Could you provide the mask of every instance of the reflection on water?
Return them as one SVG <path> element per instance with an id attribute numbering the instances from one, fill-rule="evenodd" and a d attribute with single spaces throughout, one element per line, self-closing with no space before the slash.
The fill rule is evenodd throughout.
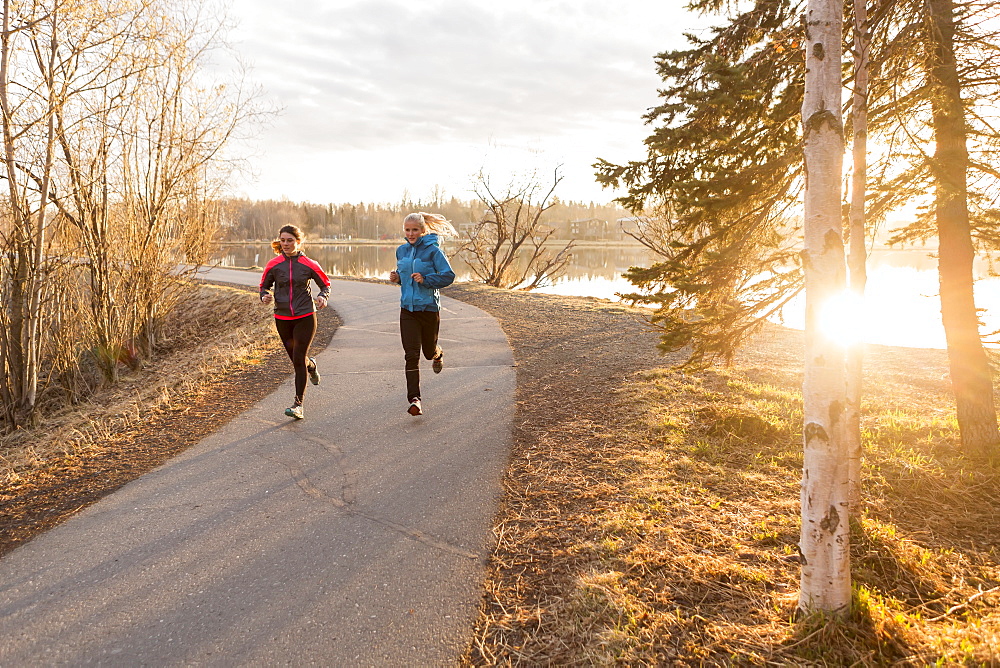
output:
<path id="1" fill-rule="evenodd" d="M 868 322 L 866 340 L 871 343 L 906 346 L 944 348 L 945 342 L 940 317 L 937 277 L 937 260 L 926 250 L 874 251 L 869 261 L 863 321 Z M 545 293 L 615 299 L 618 293 L 634 292 L 634 287 L 620 275 L 631 266 L 647 266 L 653 259 L 645 248 L 637 246 L 622 247 L 582 247 L 574 249 L 574 256 L 565 275 L 552 286 L 538 290 Z M 396 244 L 380 245 L 309 245 L 306 252 L 319 262 L 329 274 L 373 278 L 386 278 L 395 264 L 394 255 Z M 977 262 L 976 303 L 982 310 L 983 332 L 989 333 L 1000 330 L 1000 318 L 995 315 L 1000 298 L 1000 278 L 990 277 L 986 260 Z M 226 246 L 221 262 L 223 266 L 262 266 L 274 256 L 269 245 Z M 804 297 L 800 296 L 784 312 L 784 324 L 799 328 L 803 326 Z M 460 281 L 474 278 L 467 265 L 458 258 L 452 258 L 453 266 Z"/>
<path id="2" fill-rule="evenodd" d="M 615 291 L 632 291 L 631 285 L 620 275 L 633 265 L 647 265 L 651 260 L 650 254 L 645 248 L 636 246 L 575 248 L 565 275 L 557 285 L 544 291 L 562 294 L 615 298 Z M 326 245 L 310 244 L 306 249 L 307 254 L 318 262 L 329 275 L 355 276 L 367 278 L 386 278 L 395 265 L 395 245 Z M 235 267 L 262 266 L 275 256 L 270 246 L 253 244 L 225 247 L 220 265 Z M 474 275 L 460 257 L 450 257 L 458 281 L 474 280 Z M 451 249 L 446 249 L 451 256 Z"/>

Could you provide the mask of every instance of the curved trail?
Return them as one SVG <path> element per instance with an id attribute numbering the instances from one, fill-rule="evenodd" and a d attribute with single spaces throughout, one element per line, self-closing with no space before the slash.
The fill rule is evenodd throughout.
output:
<path id="1" fill-rule="evenodd" d="M 323 384 L 306 388 L 306 420 L 293 421 L 281 415 L 293 395 L 291 381 L 201 443 L 0 560 L 0 665 L 452 665 L 467 643 L 480 594 L 482 568 L 493 541 L 490 530 L 509 449 L 515 382 L 511 349 L 494 318 L 471 306 L 443 297 L 442 339 L 447 367 L 439 376 L 422 367 L 425 416 L 408 416 L 398 330 L 398 287 L 335 279 L 330 303 L 344 322 L 319 360 Z M 216 269 L 208 278 L 256 285 L 258 274 Z"/>

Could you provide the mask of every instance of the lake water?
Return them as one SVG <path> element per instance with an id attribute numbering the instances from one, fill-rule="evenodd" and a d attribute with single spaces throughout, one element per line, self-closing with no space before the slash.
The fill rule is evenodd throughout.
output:
<path id="1" fill-rule="evenodd" d="M 926 249 L 874 251 L 868 263 L 868 282 L 861 321 L 865 323 L 865 339 L 871 343 L 917 347 L 943 348 L 945 344 L 941 322 L 935 257 Z M 553 285 L 537 291 L 544 293 L 617 299 L 617 293 L 634 291 L 634 287 L 620 275 L 631 266 L 648 266 L 653 259 L 651 253 L 642 246 L 576 247 L 568 272 Z M 308 245 L 307 253 L 321 264 L 328 274 L 385 279 L 395 264 L 394 253 L 397 243 L 381 245 Z M 1000 331 L 1000 278 L 991 276 L 987 260 L 983 259 L 977 262 L 976 302 L 982 311 L 983 333 Z M 264 264 L 274 255 L 269 245 L 262 244 L 226 245 L 221 254 L 221 266 L 243 267 Z M 784 325 L 800 328 L 803 324 L 804 299 L 800 298 L 784 312 Z M 451 258 L 458 280 L 474 280 L 472 273 L 459 258 Z"/>

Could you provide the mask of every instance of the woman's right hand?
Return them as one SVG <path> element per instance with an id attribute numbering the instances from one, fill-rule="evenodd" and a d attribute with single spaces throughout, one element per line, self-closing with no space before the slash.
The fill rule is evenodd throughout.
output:
<path id="1" fill-rule="evenodd" d="M 273 298 L 271 294 L 269 293 L 265 293 L 261 298 L 262 303 L 266 304 L 270 304 L 272 302 Z"/>
<path id="2" fill-rule="evenodd" d="M 397 270 L 391 270 L 389 276 L 389 280 L 393 283 L 400 283 L 400 277 Z"/>

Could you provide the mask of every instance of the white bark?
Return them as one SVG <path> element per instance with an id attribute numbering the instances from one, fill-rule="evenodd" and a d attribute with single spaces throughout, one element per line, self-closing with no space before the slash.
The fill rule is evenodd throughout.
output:
<path id="1" fill-rule="evenodd" d="M 850 290 L 859 297 L 863 297 L 866 286 L 866 217 L 867 129 L 869 43 L 866 0 L 854 0 L 854 87 L 851 106 L 853 118 L 852 157 L 853 161 L 850 212 L 850 251 L 848 263 L 850 271 Z M 854 342 L 848 353 L 847 387 L 848 399 L 848 441 L 851 515 L 856 515 L 861 499 L 861 472 L 862 450 L 860 420 L 860 407 L 863 388 L 863 368 L 864 344 L 861 340 Z"/>
<path id="2" fill-rule="evenodd" d="M 39 183 L 38 209 L 36 218 L 31 280 L 29 289 L 30 299 L 26 331 L 26 385 L 25 402 L 33 410 L 36 404 L 41 357 L 42 338 L 40 334 L 43 316 L 41 300 L 46 274 L 44 266 L 44 246 L 46 241 L 47 209 L 54 157 L 55 133 L 55 109 L 59 95 L 55 88 L 55 72 L 58 48 L 58 8 L 52 11 L 48 18 L 51 26 L 47 59 L 40 50 L 36 52 L 44 77 L 47 99 L 46 138 L 45 151 Z"/>
<path id="3" fill-rule="evenodd" d="M 804 408 L 804 462 L 801 495 L 802 527 L 800 545 L 802 565 L 799 607 L 805 611 L 846 612 L 851 601 L 849 546 L 849 471 L 845 435 L 846 374 L 844 349 L 819 329 L 820 313 L 824 305 L 847 286 L 841 219 L 841 181 L 844 147 L 841 90 L 843 4 L 837 0 L 809 0 L 806 19 L 806 77 L 802 113 L 806 181 L 803 260 L 806 290 L 806 342 L 803 392 Z"/>

